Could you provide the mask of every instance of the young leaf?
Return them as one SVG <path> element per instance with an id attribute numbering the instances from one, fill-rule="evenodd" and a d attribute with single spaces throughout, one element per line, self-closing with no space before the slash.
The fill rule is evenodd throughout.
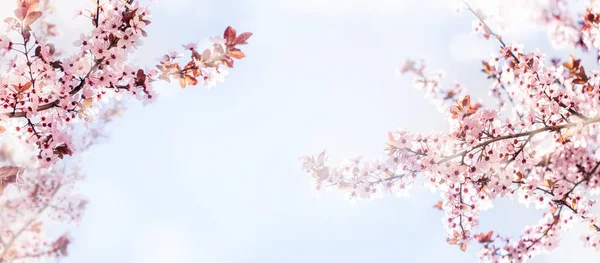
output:
<path id="1" fill-rule="evenodd" d="M 42 12 L 38 11 L 35 11 L 28 14 L 27 15 L 24 21 L 24 25 L 27 26 L 29 26 L 39 19 L 42 15 Z"/>
<path id="2" fill-rule="evenodd" d="M 236 37 L 236 30 L 234 29 L 230 26 L 228 26 L 225 31 L 223 37 L 226 41 L 226 45 L 231 45 L 235 39 Z"/>
<path id="3" fill-rule="evenodd" d="M 9 184 L 15 183 L 17 181 L 17 177 L 21 175 L 24 171 L 24 168 L 15 166 L 4 166 L 0 167 L 0 196 L 2 196 L 4 191 L 5 187 Z"/>
<path id="4" fill-rule="evenodd" d="M 232 49 L 229 53 L 230 56 L 237 59 L 241 59 L 245 57 L 245 54 L 240 50 L 236 48 Z"/>
<path id="5" fill-rule="evenodd" d="M 238 38 L 236 38 L 233 42 L 233 45 L 243 45 L 247 44 L 247 40 L 254 34 L 250 32 L 245 32 L 236 37 Z"/>
<path id="6" fill-rule="evenodd" d="M 82 109 L 85 109 L 83 110 L 90 108 L 92 106 L 93 98 L 91 97 L 84 99 L 82 103 L 81 104 Z"/>

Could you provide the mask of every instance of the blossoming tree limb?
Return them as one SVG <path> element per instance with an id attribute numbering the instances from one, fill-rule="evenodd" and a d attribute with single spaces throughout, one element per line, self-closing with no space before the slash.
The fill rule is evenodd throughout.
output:
<path id="1" fill-rule="evenodd" d="M 95 0 L 92 9 L 80 12 L 78 17 L 91 23 L 90 32 L 82 32 L 73 49 L 62 52 L 52 44 L 52 37 L 56 35 L 57 29 L 47 16 L 54 10 L 49 0 L 16 0 L 17 6 L 12 17 L 3 20 L 8 29 L 0 34 L 0 56 L 9 59 L 6 70 L 0 76 L 0 137 L 2 144 L 0 150 L 0 262 L 35 262 L 43 258 L 56 258 L 67 255 L 67 248 L 72 239 L 67 234 L 61 235 L 49 241 L 45 234 L 45 223 L 49 218 L 61 222 L 78 222 L 87 201 L 74 191 L 82 176 L 78 163 L 79 155 L 103 137 L 102 127 L 124 109 L 122 97 L 134 97 L 146 104 L 155 100 L 157 96 L 153 86 L 156 81 L 177 81 L 181 88 L 202 84 L 209 89 L 228 74 L 227 68 L 233 68 L 235 59 L 241 59 L 246 56 L 238 47 L 246 44 L 252 33 L 248 32 L 238 34 L 232 27 L 227 27 L 222 37 L 214 37 L 210 48 L 201 51 L 194 42 L 183 46 L 183 51 L 190 53 L 186 61 L 180 52 L 170 52 L 160 57 L 158 65 L 152 68 L 130 63 L 127 58 L 137 51 L 147 33 L 145 29 L 151 23 L 150 10 L 135 0 Z"/>
<path id="2" fill-rule="evenodd" d="M 476 17 L 472 28 L 485 38 L 498 41 L 499 51 L 488 60 L 482 62 L 482 70 L 493 82 L 489 93 L 499 102 L 497 107 L 473 102 L 462 85 L 458 84 L 451 88 L 443 88 L 441 84 L 442 74 L 436 72 L 428 73 L 424 65 L 408 60 L 401 69 L 402 73 L 414 74 L 416 87 L 423 89 L 447 116 L 450 130 L 444 133 L 416 133 L 400 130 L 388 134 L 384 157 L 370 161 L 363 161 L 359 156 L 336 166 L 329 165 L 324 151 L 316 156 L 301 157 L 303 169 L 315 179 L 316 188 L 337 187 L 351 199 L 370 199 L 388 193 L 401 195 L 410 189 L 417 178 L 422 177 L 426 187 L 440 192 L 442 200 L 434 206 L 444 211 L 443 225 L 447 231 L 447 242 L 465 251 L 471 243 L 480 243 L 479 259 L 488 262 L 523 262 L 538 254 L 550 251 L 558 245 L 560 234 L 577 223 L 587 224 L 590 230 L 582 236 L 584 246 L 600 250 L 600 225 L 597 214 L 593 212 L 600 190 L 600 70 L 586 71 L 580 61 L 572 56 L 561 63 L 559 59 L 548 60 L 540 51 L 526 51 L 518 43 L 506 44 L 501 35 L 492 29 L 489 17 L 464 2 L 462 6 Z M 600 48 L 600 7 L 592 0 L 584 13 L 576 14 L 570 11 L 566 0 L 549 0 L 536 7 L 535 22 L 547 27 L 549 35 L 555 45 L 566 45 L 587 50 Z M 503 236 L 492 231 L 477 232 L 480 212 L 490 208 L 493 200 L 504 197 L 517 198 L 520 203 L 546 211 L 537 224 L 525 227 L 520 237 Z"/>

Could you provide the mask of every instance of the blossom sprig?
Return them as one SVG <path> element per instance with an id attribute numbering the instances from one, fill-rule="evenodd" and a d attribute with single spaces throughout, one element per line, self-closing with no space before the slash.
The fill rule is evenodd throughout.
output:
<path id="1" fill-rule="evenodd" d="M 413 81 L 414 87 L 424 91 L 428 99 L 437 106 L 440 111 L 445 111 L 450 104 L 457 100 L 457 98 L 462 97 L 466 94 L 466 90 L 464 86 L 456 82 L 452 88 L 447 88 L 443 87 L 442 83 L 445 73 L 443 70 L 439 70 L 429 73 L 426 72 L 426 67 L 423 61 L 418 65 L 414 60 L 407 59 L 399 70 L 399 74 L 412 74 L 414 77 Z"/>
<path id="2" fill-rule="evenodd" d="M 0 214 L 0 262 L 33 262 L 42 258 L 55 258 L 67 256 L 67 248 L 71 241 L 71 237 L 67 233 L 55 238 L 46 234 L 46 224 L 50 221 L 65 223 L 78 223 L 81 219 L 82 214 L 87 202 L 85 198 L 75 193 L 77 184 L 81 179 L 80 169 L 74 166 L 69 168 L 65 166 L 61 168 L 52 170 L 37 167 L 33 161 L 24 166 L 16 166 L 11 156 L 12 150 L 3 145 L 2 152 L 2 165 L 0 175 L 3 179 L 14 178 L 3 183 L 3 189 L 7 188 L 0 197 L 0 206 L 3 210 Z"/>
<path id="3" fill-rule="evenodd" d="M 47 258 L 57 259 L 68 256 L 69 247 L 71 243 L 75 242 L 72 236 L 66 231 L 58 236 L 50 235 L 47 230 L 51 221 L 53 226 L 80 223 L 88 202 L 86 198 L 78 192 L 78 185 L 83 179 L 80 155 L 47 168 L 40 167 L 34 154 L 22 154 L 26 148 L 23 141 L 13 140 L 12 146 L 5 139 L 0 146 L 0 206 L 3 210 L 0 214 L 0 262 L 38 262 Z M 86 151 L 92 146 L 98 143 L 100 138 L 107 136 L 103 131 L 104 126 L 123 111 L 125 105 L 121 102 L 109 105 L 97 113 L 99 118 L 87 127 L 80 127 L 79 132 L 73 132 L 73 142 L 79 154 Z"/>
<path id="4" fill-rule="evenodd" d="M 212 39 L 213 44 L 211 49 L 206 49 L 200 52 L 197 49 L 197 45 L 193 43 L 183 46 L 186 50 L 191 52 L 191 60 L 182 68 L 178 62 L 173 61 L 179 57 L 178 53 L 164 55 L 160 62 L 160 65 L 155 66 L 160 70 L 159 79 L 164 80 L 168 82 L 172 79 L 178 79 L 181 87 L 184 88 L 188 85 L 197 85 L 200 81 L 197 79 L 202 79 L 205 87 L 209 88 L 215 85 L 217 81 L 223 82 L 223 77 L 227 75 L 229 71 L 219 68 L 223 65 L 231 69 L 234 65 L 234 59 L 242 59 L 246 55 L 236 46 L 247 44 L 247 40 L 253 35 L 249 32 L 244 32 L 238 36 L 236 30 L 229 26 L 225 31 L 222 38 L 218 36 Z"/>
<path id="5" fill-rule="evenodd" d="M 135 97 L 145 104 L 155 101 L 158 95 L 153 86 L 154 81 L 177 79 L 182 87 L 199 84 L 201 79 L 206 87 L 212 87 L 228 73 L 223 67 L 232 68 L 235 60 L 246 56 L 237 46 L 246 44 L 252 33 L 246 32 L 238 35 L 232 27 L 226 28 L 222 41 L 216 41 L 212 48 L 201 52 L 191 49 L 191 60 L 182 67 L 169 56 L 163 58 L 157 70 L 128 63 L 128 58 L 142 43 L 142 39 L 147 36 L 146 28 L 151 22 L 149 9 L 139 5 L 139 1 L 104 0 L 98 1 L 86 17 L 92 22 L 93 31 L 81 34 L 80 39 L 75 42 L 76 51 L 67 56 L 61 56 L 44 34 L 53 35 L 46 22 L 37 33 L 34 27 L 49 9 L 47 1 L 31 0 L 17 0 L 18 7 L 15 11 L 15 16 L 4 20 L 9 25 L 6 34 L 0 34 L 0 53 L 10 57 L 8 72 L 0 77 L 0 108 L 5 109 L 0 116 L 0 131 L 5 131 L 18 136 L 26 142 L 39 147 L 38 158 L 42 166 L 51 166 L 64 157 L 72 154 L 74 147 L 71 141 L 70 127 L 79 121 L 88 122 L 94 119 L 94 113 L 104 106 L 103 102 L 125 95 Z"/>
<path id="6" fill-rule="evenodd" d="M 17 5 L 13 17 L 5 18 L 6 31 L 0 33 L 0 56 L 6 60 L 6 69 L 0 76 L 0 209 L 0 262 L 38 262 L 67 256 L 69 245 L 74 241 L 67 232 L 57 236 L 50 235 L 47 230 L 49 222 L 78 223 L 81 219 L 88 200 L 77 192 L 77 187 L 83 176 L 80 166 L 80 153 L 86 151 L 106 135 L 102 127 L 124 110 L 122 97 L 134 97 L 146 104 L 158 98 L 153 86 L 156 81 L 178 79 L 183 87 L 197 85 L 202 81 L 209 88 L 228 74 L 224 68 L 233 68 L 234 60 L 246 57 L 239 47 L 246 44 L 252 33 L 248 32 L 239 34 L 231 27 L 227 27 L 222 38 L 215 38 L 211 49 L 197 51 L 191 46 L 185 46 L 192 53 L 190 61 L 182 68 L 175 62 L 176 56 L 162 62 L 158 69 L 132 64 L 129 59 L 143 43 L 143 39 L 148 36 L 147 26 L 151 24 L 150 11 L 136 0 L 94 0 L 91 9 L 78 12 L 77 18 L 89 21 L 93 29 L 81 33 L 73 48 L 64 52 L 54 46 L 51 38 L 59 34 L 49 15 L 55 9 L 49 0 L 15 0 Z M 166 75 L 161 66 L 168 68 Z"/>

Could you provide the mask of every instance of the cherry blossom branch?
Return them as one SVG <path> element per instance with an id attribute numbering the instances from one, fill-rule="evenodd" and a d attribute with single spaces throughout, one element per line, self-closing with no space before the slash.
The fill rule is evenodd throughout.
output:
<path id="1" fill-rule="evenodd" d="M 515 60 L 517 64 L 521 64 L 519 57 L 515 54 L 511 48 L 507 48 L 507 46 L 500 35 L 496 34 L 487 24 L 484 19 L 479 13 L 472 9 L 466 0 L 462 0 L 465 5 L 466 5 L 468 9 L 480 22 L 484 26 L 484 30 L 489 34 L 498 40 L 502 47 L 504 51 L 508 54 Z M 563 103 L 559 101 L 559 105 L 568 110 L 572 114 L 582 119 L 586 119 L 588 118 L 574 110 Z M 539 75 L 536 73 L 535 75 L 539 82 Z M 509 94 L 509 100 L 514 103 L 512 99 Z M 503 85 L 502 88 L 506 91 L 505 87 Z M 529 67 L 526 63 L 524 66 Z M 551 98 L 547 95 L 550 100 Z"/>
<path id="2" fill-rule="evenodd" d="M 31 224 L 36 221 L 39 216 L 49 207 L 50 201 L 48 201 L 48 202 L 38 209 L 35 213 L 17 232 L 13 234 L 11 238 L 7 243 L 7 245 L 3 247 L 3 251 L 0 255 L 0 263 L 4 262 L 6 259 L 7 254 L 10 250 L 12 245 Z M 50 198 L 53 198 L 60 189 L 62 185 L 57 185 L 51 194 Z"/>
<path id="3" fill-rule="evenodd" d="M 150 22 L 148 9 L 134 0 L 96 0 L 88 15 L 80 14 L 93 24 L 91 32 L 83 32 L 68 56 L 64 56 L 45 38 L 56 35 L 54 25 L 45 20 L 52 11 L 48 0 L 15 0 L 17 7 L 14 11 L 14 16 L 3 19 L 7 26 L 6 32 L 0 32 L 0 56 L 7 57 L 14 55 L 10 60 L 4 75 L 0 77 L 0 105 L 4 108 L 0 114 L 0 131 L 4 139 L 17 139 L 18 147 L 37 146 L 34 152 L 24 149 L 6 151 L 3 144 L 0 151 L 0 193 L 1 197 L 6 187 L 18 187 L 9 193 L 15 197 L 2 198 L 0 218 L 2 225 L 0 232 L 0 263 L 26 259 L 66 256 L 66 250 L 71 240 L 67 235 L 63 235 L 53 242 L 47 244 L 42 229 L 46 219 L 71 222 L 79 221 L 87 201 L 71 192 L 81 177 L 80 170 L 65 168 L 79 160 L 74 153 L 86 150 L 101 136 L 101 126 L 120 111 L 119 107 L 112 109 L 110 99 L 118 99 L 118 89 L 125 89 L 125 95 L 134 96 L 145 104 L 154 100 L 156 95 L 151 84 L 164 75 L 168 80 L 175 79 L 186 85 L 196 85 L 201 81 L 209 87 L 222 80 L 236 60 L 246 56 L 238 47 L 246 44 L 252 33 L 246 32 L 239 34 L 231 27 L 227 27 L 222 37 L 211 38 L 212 47 L 203 51 L 197 51 L 195 46 L 184 46 L 191 52 L 190 61 L 181 69 L 175 60 L 178 55 L 170 57 L 168 62 L 163 60 L 157 69 L 149 69 L 128 63 L 129 54 L 137 51 L 147 33 L 144 29 Z M 14 160 L 11 151 L 20 152 L 27 157 L 22 160 Z M 13 42 L 12 34 L 23 39 Z M 81 135 L 75 131 L 80 127 L 85 129 Z M 165 72 L 160 66 L 172 67 Z M 58 171 L 56 167 L 64 167 L 64 171 Z M 60 162 L 66 156 L 72 157 Z M 21 176 L 26 169 L 28 174 Z M 41 217 L 47 214 L 49 218 Z"/>
<path id="4" fill-rule="evenodd" d="M 500 60 L 495 54 L 489 62 L 484 62 L 484 71 L 495 80 L 493 94 L 503 103 L 501 91 L 505 92 L 514 108 L 523 105 L 523 113 L 517 109 L 518 121 L 514 116 L 501 120 L 499 111 L 482 108 L 478 104 L 472 105 L 470 95 L 452 101 L 447 118 L 451 128 L 448 133 L 412 133 L 402 130 L 388 134 L 386 155 L 369 162 L 360 162 L 360 157 L 336 167 L 330 167 L 325 162 L 324 151 L 316 157 L 302 157 L 303 169 L 315 178 L 317 189 L 324 185 L 337 185 L 353 200 L 375 198 L 381 190 L 402 195 L 411 187 L 417 175 L 425 177 L 425 186 L 434 191 L 439 190 L 443 200 L 435 206 L 445 212 L 443 222 L 448 234 L 447 242 L 465 251 L 473 236 L 469 233 L 478 226 L 479 212 L 489 208 L 492 200 L 507 195 L 518 194 L 519 202 L 541 208 L 550 205 L 551 213 L 544 215 L 536 227 L 527 227 L 522 236 L 516 243 L 500 238 L 506 245 L 497 247 L 492 242 L 492 231 L 485 235 L 474 235 L 485 246 L 481 259 L 488 261 L 520 261 L 531 257 L 543 249 L 552 249 L 556 244 L 556 232 L 565 229 L 571 220 L 580 218 L 590 222 L 596 234 L 600 230 L 590 209 L 596 201 L 588 197 L 589 189 L 597 192 L 600 187 L 600 174 L 595 173 L 599 165 L 600 147 L 597 129 L 600 118 L 599 110 L 600 73 L 593 71 L 590 78 L 578 60 L 572 57 L 570 62 L 560 63 L 553 59 L 550 66 L 545 60 L 545 55 L 537 51 L 522 53 L 522 47 L 516 44 L 508 45 L 486 22 L 482 14 L 472 9 L 465 0 L 468 10 L 478 18 L 479 24 L 474 30 L 483 29 L 485 38 L 492 36 L 500 41 Z M 444 94 L 449 94 L 439 87 L 439 81 L 424 74 L 423 68 L 408 59 L 400 71 L 415 73 L 415 85 L 424 89 L 427 94 L 444 106 Z M 587 20 L 600 21 L 600 14 L 593 13 Z M 600 238 L 591 239 L 585 239 L 600 248 Z M 594 38 L 600 44 L 600 30 Z M 564 216 L 571 211 L 576 216 Z M 589 35 L 584 35 L 584 40 L 589 41 Z M 542 138 L 537 134 L 550 135 Z M 391 179 L 382 179 L 383 174 Z"/>
<path id="5" fill-rule="evenodd" d="M 61 100 L 57 99 L 52 102 L 45 104 L 39 106 L 37 110 L 38 112 L 47 110 L 59 106 Z M 70 96 L 77 94 L 84 87 L 86 78 L 88 77 L 91 72 L 90 70 L 84 77 L 83 77 L 79 85 L 78 85 L 71 91 L 69 93 Z M 6 115 L 11 118 L 19 118 L 26 117 L 27 113 L 25 112 L 19 111 L 21 112 L 3 113 Z M 96 63 L 92 69 L 96 69 L 99 64 L 100 63 Z"/>
<path id="6" fill-rule="evenodd" d="M 506 88 L 504 84 L 501 80 L 498 74 L 492 74 L 491 76 L 497 84 L 506 95 L 509 100 L 509 101 L 515 110 L 519 119 L 522 119 L 523 118 L 523 114 L 517 109 L 517 105 L 514 100 L 513 98 Z"/>
<path id="7" fill-rule="evenodd" d="M 477 17 L 477 19 L 481 22 L 484 27 L 484 30 L 490 35 L 497 39 L 500 43 L 503 48 L 506 48 L 507 46 L 500 35 L 496 34 L 488 25 L 485 21 L 485 19 L 477 12 L 473 9 L 472 8 L 466 0 L 462 0 L 462 1 L 470 12 Z M 521 63 L 519 59 L 513 52 L 509 50 L 510 54 L 517 63 Z"/>
<path id="8" fill-rule="evenodd" d="M 482 142 L 468 149 L 449 156 L 444 157 L 437 163 L 440 164 L 446 162 L 458 157 L 464 156 L 470 152 L 478 148 L 486 146 L 495 142 L 510 139 L 528 136 L 532 137 L 540 133 L 548 131 L 558 131 L 567 128 L 574 127 L 578 125 L 587 125 L 600 122 L 600 116 L 585 120 L 579 123 L 571 123 L 553 126 L 546 126 L 538 129 L 525 132 L 496 137 L 491 139 L 487 141 Z"/>

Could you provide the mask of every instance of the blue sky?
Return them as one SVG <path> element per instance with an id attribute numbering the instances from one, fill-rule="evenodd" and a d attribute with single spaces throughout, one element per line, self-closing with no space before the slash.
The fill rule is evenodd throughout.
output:
<path id="1" fill-rule="evenodd" d="M 480 60 L 496 49 L 498 45 L 470 35 L 472 16 L 454 16 L 445 1 L 327 0 L 293 1 L 163 0 L 153 6 L 153 22 L 148 31 L 150 35 L 134 61 L 152 66 L 160 55 L 183 44 L 219 34 L 229 24 L 241 31 L 253 31 L 254 35 L 243 49 L 248 57 L 238 63 L 224 83 L 210 90 L 195 86 L 182 90 L 175 84 L 157 84 L 163 96 L 155 104 L 144 107 L 134 102 L 123 117 L 108 125 L 109 140 L 93 148 L 85 157 L 86 181 L 81 189 L 91 200 L 83 222 L 71 231 L 75 239 L 65 263 L 86 262 L 191 262 L 249 262 L 476 262 L 476 245 L 464 253 L 446 243 L 440 212 L 431 208 L 439 196 L 416 185 L 408 199 L 388 196 L 381 200 L 365 201 L 352 205 L 337 191 L 325 192 L 318 198 L 311 194 L 309 177 L 302 173 L 298 158 L 327 148 L 333 163 L 360 153 L 373 158 L 381 154 L 387 131 L 402 127 L 415 131 L 446 130 L 444 118 L 423 96 L 422 92 L 411 87 L 411 77 L 397 76 L 395 70 L 406 57 L 426 60 L 431 69 L 445 68 L 447 72 L 447 85 L 459 79 L 477 99 L 486 97 L 490 82 L 480 72 Z M 513 235 L 519 234 L 524 225 L 536 223 L 541 211 L 528 210 L 515 202 L 504 200 L 482 215 L 480 230 L 498 229 Z M 600 258 L 597 253 L 582 247 L 578 237 L 584 228 L 577 228 L 563 238 L 553 257 L 540 257 L 535 262 L 597 262 Z M 537 31 L 527 31 L 512 35 L 530 48 L 534 45 L 545 51 L 551 48 L 544 34 Z M 70 20 L 79 0 L 56 0 L 60 16 Z M 72 44 L 81 25 L 64 20 L 69 27 L 59 42 Z M 570 51 L 552 52 L 567 57 Z"/>

